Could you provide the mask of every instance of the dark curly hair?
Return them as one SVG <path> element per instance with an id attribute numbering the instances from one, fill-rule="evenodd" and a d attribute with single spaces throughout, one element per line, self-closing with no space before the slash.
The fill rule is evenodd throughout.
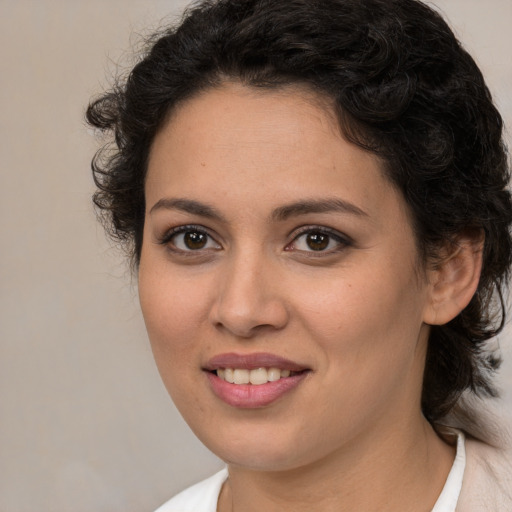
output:
<path id="1" fill-rule="evenodd" d="M 187 10 L 181 23 L 158 34 L 126 80 L 88 105 L 87 120 L 94 128 L 113 133 L 115 142 L 99 151 L 91 164 L 97 189 L 94 201 L 110 235 L 125 243 L 136 267 L 140 258 L 145 211 L 144 182 L 151 143 L 168 115 L 178 103 L 230 79 L 252 87 L 277 88 L 293 84 L 305 85 L 333 101 L 342 134 L 352 142 L 383 158 L 388 179 L 401 191 L 410 209 L 419 252 L 425 263 L 436 256 L 436 250 L 453 242 L 464 232 L 484 233 L 483 268 L 478 289 L 469 305 L 449 324 L 431 327 L 422 394 L 423 414 L 434 423 L 451 411 L 463 391 L 470 390 L 480 396 L 496 396 L 491 377 L 499 362 L 484 343 L 503 328 L 505 310 L 503 292 L 512 261 L 510 176 L 506 151 L 502 139 L 502 120 L 494 105 L 479 68 L 438 13 L 416 0 L 203 0 Z"/>

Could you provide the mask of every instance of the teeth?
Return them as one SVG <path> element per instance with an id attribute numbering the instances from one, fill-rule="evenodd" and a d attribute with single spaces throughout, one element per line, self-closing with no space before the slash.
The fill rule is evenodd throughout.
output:
<path id="1" fill-rule="evenodd" d="M 250 380 L 249 374 L 249 370 L 243 369 L 235 369 L 234 372 L 234 384 L 249 384 Z"/>
<path id="2" fill-rule="evenodd" d="M 288 377 L 293 373 L 289 370 L 282 370 L 278 368 L 260 368 L 251 370 L 241 369 L 226 368 L 216 370 L 217 376 L 222 379 L 230 383 L 239 384 L 245 384 L 260 385 L 269 382 L 274 382 L 282 378 Z"/>
<path id="3" fill-rule="evenodd" d="M 254 369 L 249 372 L 249 379 L 251 384 L 255 385 L 259 385 L 264 384 L 268 382 L 267 370 L 264 368 L 260 368 L 258 369 Z"/>
<path id="4" fill-rule="evenodd" d="M 269 370 L 268 368 L 267 375 L 268 381 L 272 382 L 275 381 L 279 380 L 281 377 L 281 370 L 280 370 L 276 368 L 270 368 Z"/>

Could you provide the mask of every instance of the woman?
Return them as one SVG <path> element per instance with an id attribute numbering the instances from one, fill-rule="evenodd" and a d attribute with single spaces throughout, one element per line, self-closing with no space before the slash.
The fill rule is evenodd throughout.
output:
<path id="1" fill-rule="evenodd" d="M 504 319 L 502 291 L 510 270 L 512 212 L 507 161 L 502 141 L 502 122 L 476 65 L 439 15 L 417 0 L 222 0 L 204 1 L 188 11 L 180 26 L 161 33 L 126 82 L 89 105 L 88 120 L 93 126 L 114 133 L 116 147 L 97 154 L 92 167 L 99 190 L 94 198 L 112 235 L 126 242 L 138 273 L 142 309 L 158 368 L 173 400 L 196 435 L 227 464 L 227 469 L 170 500 L 159 511 L 191 512 L 274 510 L 369 511 L 511 511 L 511 471 L 505 452 L 447 426 L 463 416 L 478 424 L 478 412 L 463 405 L 462 393 L 493 397 L 492 374 L 499 362 L 484 343 L 501 329 Z"/>

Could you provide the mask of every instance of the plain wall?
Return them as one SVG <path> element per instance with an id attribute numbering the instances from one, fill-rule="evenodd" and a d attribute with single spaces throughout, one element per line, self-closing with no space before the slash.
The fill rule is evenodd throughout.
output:
<path id="1" fill-rule="evenodd" d="M 97 144 L 82 120 L 88 98 L 102 91 L 118 62 L 130 63 L 130 46 L 139 39 L 136 35 L 158 27 L 164 15 L 172 19 L 187 2 L 166 0 L 0 0 L 0 153 L 1 157 L 0 220 L 1 231 L 0 314 L 0 512 L 149 512 L 180 489 L 220 468 L 222 464 L 195 439 L 170 402 L 155 368 L 137 302 L 136 280 L 131 278 L 124 257 L 109 245 L 95 219 L 90 199 L 93 188 L 88 164 Z M 511 0 L 438 0 L 434 3 L 446 13 L 457 33 L 481 65 L 509 128 L 512 124 Z M 505 416 L 512 417 L 512 336 L 510 328 L 499 338 L 506 362 L 501 376 L 504 398 L 499 407 Z"/>

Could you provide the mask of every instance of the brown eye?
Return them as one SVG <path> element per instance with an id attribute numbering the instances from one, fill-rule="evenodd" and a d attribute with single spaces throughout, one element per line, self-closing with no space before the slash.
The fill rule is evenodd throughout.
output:
<path id="1" fill-rule="evenodd" d="M 329 244 L 330 239 L 329 235 L 317 232 L 307 233 L 305 242 L 310 249 L 314 251 L 321 251 L 327 248 Z"/>
<path id="2" fill-rule="evenodd" d="M 192 226 L 183 226 L 175 229 L 167 236 L 163 238 L 162 243 L 181 252 L 187 252 L 207 250 L 220 250 L 221 246 L 207 232 Z"/>
<path id="3" fill-rule="evenodd" d="M 330 228 L 320 229 L 316 229 L 312 228 L 304 231 L 296 237 L 286 250 L 290 250 L 305 253 L 321 253 L 330 254 L 344 250 L 352 244 L 349 238 L 336 231 L 333 232 Z"/>
<path id="4" fill-rule="evenodd" d="M 199 232 L 195 231 L 189 231 L 184 233 L 183 237 L 183 241 L 187 248 L 191 250 L 195 250 L 202 249 L 206 246 L 208 240 L 208 236 L 204 233 Z"/>

